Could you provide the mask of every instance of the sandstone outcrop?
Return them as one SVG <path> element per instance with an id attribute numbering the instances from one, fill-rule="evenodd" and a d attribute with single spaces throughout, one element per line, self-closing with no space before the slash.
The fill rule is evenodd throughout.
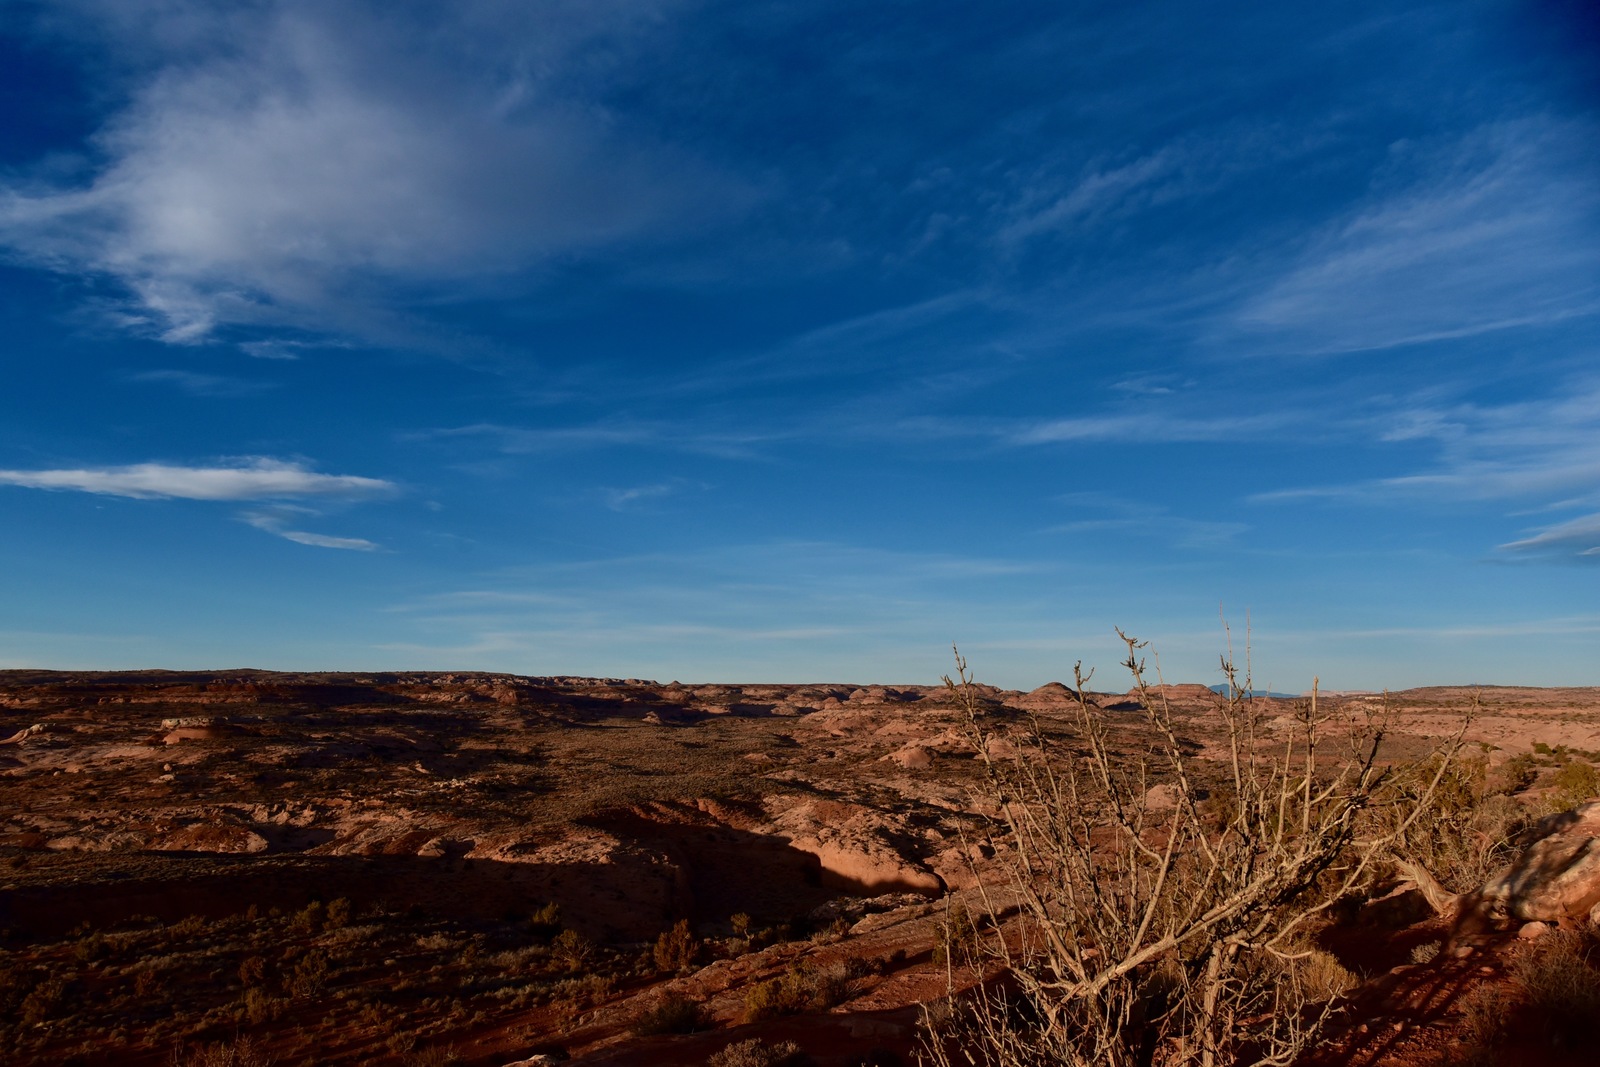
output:
<path id="1" fill-rule="evenodd" d="M 1600 905 L 1600 798 L 1545 818 L 1534 828 L 1520 854 L 1473 892 L 1450 894 L 1420 864 L 1406 863 L 1402 865 L 1432 906 L 1466 932 L 1515 924 L 1547 923 L 1567 926 L 1588 919 Z"/>
<path id="2" fill-rule="evenodd" d="M 793 848 L 816 856 L 821 866 L 823 885 L 868 896 L 897 892 L 908 892 L 937 895 L 945 889 L 942 879 L 911 854 L 910 842 L 918 839 L 909 829 L 903 816 L 858 805 L 828 800 L 801 802 L 779 813 L 773 821 L 774 828 L 789 840 Z"/>

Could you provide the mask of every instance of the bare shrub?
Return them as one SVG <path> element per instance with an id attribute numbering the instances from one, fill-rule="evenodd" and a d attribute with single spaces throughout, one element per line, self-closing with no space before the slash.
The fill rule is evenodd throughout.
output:
<path id="1" fill-rule="evenodd" d="M 1010 979 L 978 987 L 946 1032 L 926 1042 L 933 1063 L 948 1067 L 955 1046 L 966 1063 L 1008 1067 L 1063 1064 L 1079 1067 L 1286 1065 L 1307 1049 L 1332 1016 L 1352 977 L 1310 945 L 1310 936 L 1336 902 L 1368 883 L 1399 839 L 1431 804 L 1460 741 L 1447 745 L 1415 795 L 1385 794 L 1389 773 L 1379 762 L 1386 712 L 1333 721 L 1313 694 L 1288 719 L 1267 723 L 1246 669 L 1242 680 L 1230 657 L 1221 660 L 1228 686 L 1216 707 L 1225 736 L 1220 794 L 1208 804 L 1165 692 L 1148 684 L 1141 643 L 1122 634 L 1138 700 L 1143 756 L 1121 757 L 1114 752 L 1112 719 L 1085 695 L 1089 677 L 1075 668 L 1077 699 L 1070 717 L 1078 752 L 1060 752 L 1046 723 L 1032 719 L 1032 739 L 1004 758 L 992 755 L 985 708 L 958 652 L 956 680 L 945 680 L 966 711 L 968 738 L 988 772 L 989 800 L 1001 813 L 993 832 L 1009 883 L 980 889 L 989 917 L 1017 905 L 1021 915 L 1014 937 L 988 935 L 980 946 Z M 1368 814 L 1379 803 L 1395 806 L 1381 821 Z"/>

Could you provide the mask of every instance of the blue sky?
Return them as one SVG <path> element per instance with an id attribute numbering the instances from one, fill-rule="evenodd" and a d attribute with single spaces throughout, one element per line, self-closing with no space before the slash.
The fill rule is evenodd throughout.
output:
<path id="1" fill-rule="evenodd" d="M 1080 657 L 1118 689 L 1116 625 L 1154 641 L 1169 678 L 1214 682 L 1225 612 L 1241 645 L 1248 617 L 1258 681 L 1278 689 L 1395 687 L 1442 682 L 1600 684 L 1600 20 L 1584 2 L 1070 4 L 566 2 L 384 3 L 0 0 L 0 665 L 70 667 L 452 668 L 691 679 L 936 681 L 958 641 L 982 679 L 1023 688 L 1066 676 Z"/>

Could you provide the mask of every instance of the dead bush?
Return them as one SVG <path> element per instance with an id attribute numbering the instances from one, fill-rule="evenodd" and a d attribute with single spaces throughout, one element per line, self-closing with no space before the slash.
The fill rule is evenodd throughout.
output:
<path id="1" fill-rule="evenodd" d="M 1386 794 L 1389 773 L 1378 760 L 1387 722 L 1384 710 L 1336 720 L 1312 697 L 1269 724 L 1249 677 L 1224 656 L 1221 666 L 1228 685 L 1215 710 L 1223 728 L 1224 802 L 1201 806 L 1214 788 L 1199 781 L 1165 690 L 1148 683 L 1142 643 L 1123 634 L 1139 709 L 1138 748 L 1129 756 L 1115 751 L 1113 718 L 1087 697 L 1089 676 L 1075 668 L 1077 698 L 1067 724 L 1031 720 L 1030 740 L 1004 758 L 993 756 L 986 709 L 960 655 L 950 688 L 965 708 L 967 735 L 988 773 L 988 805 L 1002 813 L 990 830 L 1009 883 L 980 889 L 986 913 L 974 924 L 981 934 L 1007 906 L 1021 908 L 1016 937 L 980 936 L 975 949 L 1008 973 L 1010 981 L 979 986 L 947 1032 L 927 1041 L 928 1058 L 942 1067 L 962 1062 L 999 1067 L 1066 1064 L 1075 1067 L 1209 1067 L 1289 1064 L 1307 1050 L 1335 1012 L 1349 975 L 1308 946 L 1309 934 L 1339 901 L 1370 881 L 1401 838 L 1427 810 L 1451 768 L 1460 737 L 1445 746 L 1418 789 L 1404 797 Z M 1054 740 L 1071 727 L 1071 749 Z M 1388 805 L 1385 820 L 1370 817 L 1378 804 Z"/>

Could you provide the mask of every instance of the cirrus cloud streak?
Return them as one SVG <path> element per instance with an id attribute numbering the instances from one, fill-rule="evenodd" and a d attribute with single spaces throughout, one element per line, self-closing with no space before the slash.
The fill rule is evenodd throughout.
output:
<path id="1" fill-rule="evenodd" d="M 0 470 L 0 484 L 59 491 L 67 490 L 138 499 L 180 499 L 218 501 L 237 501 L 305 497 L 356 499 L 391 495 L 399 490 L 395 483 L 381 479 L 350 475 L 333 475 L 316 472 L 298 463 L 262 458 L 253 458 L 231 466 L 196 467 L 149 463 L 110 467 L 34 470 Z"/>

